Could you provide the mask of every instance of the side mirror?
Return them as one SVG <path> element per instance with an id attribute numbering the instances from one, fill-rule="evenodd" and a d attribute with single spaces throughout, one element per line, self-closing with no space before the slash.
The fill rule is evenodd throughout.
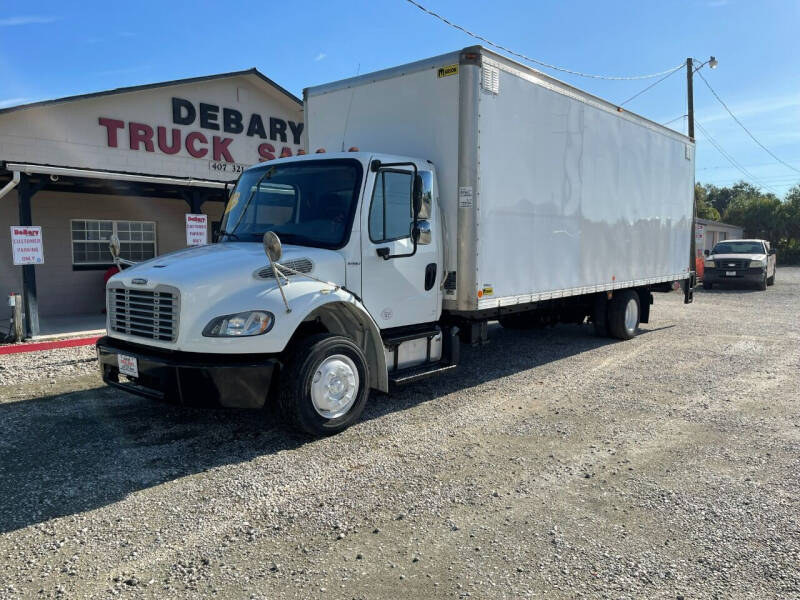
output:
<path id="1" fill-rule="evenodd" d="M 279 261 L 282 255 L 282 246 L 279 237 L 272 231 L 266 231 L 263 237 L 263 244 L 265 252 L 271 262 L 275 262 Z"/>
<path id="2" fill-rule="evenodd" d="M 774 248 L 770 248 L 769 250 L 769 254 L 771 255 L 775 255 L 776 254 L 776 250 Z"/>
<path id="3" fill-rule="evenodd" d="M 707 249 L 703 250 L 704 256 L 708 257 L 710 255 L 710 251 Z"/>
<path id="4" fill-rule="evenodd" d="M 414 181 L 412 198 L 414 214 L 417 218 L 422 210 L 423 202 L 423 181 L 421 176 L 418 173 L 414 179 Z"/>
<path id="5" fill-rule="evenodd" d="M 429 221 L 425 220 L 420 220 L 414 228 L 412 232 L 412 237 L 418 245 L 427 245 L 431 244 L 432 240 L 431 226 Z"/>

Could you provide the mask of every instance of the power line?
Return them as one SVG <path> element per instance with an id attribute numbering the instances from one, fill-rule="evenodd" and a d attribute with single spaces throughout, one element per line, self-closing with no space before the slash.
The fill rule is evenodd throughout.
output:
<path id="1" fill-rule="evenodd" d="M 800 169 L 797 168 L 786 162 L 777 156 L 755 137 L 750 131 L 735 115 L 727 105 L 720 97 L 717 93 L 711 86 L 699 70 L 695 71 L 700 77 L 716 99 L 725 109 L 733 119 L 748 135 L 753 141 L 777 161 L 781 164 L 798 173 L 800 173 Z"/>
<path id="2" fill-rule="evenodd" d="M 683 63 L 672 68 L 656 73 L 644 75 L 632 76 L 612 76 L 589 74 L 580 72 L 550 64 L 524 55 L 492 41 L 459 25 L 452 22 L 441 15 L 425 7 L 414 0 L 405 0 L 425 13 L 441 21 L 447 25 L 462 32 L 491 46 L 528 62 L 550 69 L 567 73 L 578 76 L 596 79 L 611 80 L 640 80 L 653 78 L 671 74 L 684 66 Z"/>
<path id="3" fill-rule="evenodd" d="M 695 124 L 709 141 L 722 156 L 749 179 L 761 186 L 771 191 L 776 194 L 779 194 L 775 189 L 758 179 L 743 166 L 718 143 L 702 125 L 700 122 L 695 119 Z"/>
<path id="4" fill-rule="evenodd" d="M 689 116 L 686 114 L 684 114 L 677 117 L 661 124 L 664 126 L 666 126 L 674 122 L 685 118 Z"/>
<path id="5" fill-rule="evenodd" d="M 653 83 L 649 85 L 617 106 L 621 107 L 643 94 L 652 88 L 665 80 L 681 69 L 681 66 L 679 66 L 674 69 Z"/>

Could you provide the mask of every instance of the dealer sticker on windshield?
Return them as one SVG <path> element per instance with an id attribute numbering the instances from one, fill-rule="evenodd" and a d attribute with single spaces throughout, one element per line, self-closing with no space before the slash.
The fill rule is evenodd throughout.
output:
<path id="1" fill-rule="evenodd" d="M 138 378 L 139 375 L 137 358 L 122 354 L 117 354 L 119 372 L 129 377 Z"/>

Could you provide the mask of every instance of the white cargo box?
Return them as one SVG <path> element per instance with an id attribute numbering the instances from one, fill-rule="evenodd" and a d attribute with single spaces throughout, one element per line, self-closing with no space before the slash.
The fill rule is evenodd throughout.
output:
<path id="1" fill-rule="evenodd" d="M 450 273 L 444 297 L 445 310 L 469 311 L 688 278 L 693 215 L 694 147 L 692 139 L 483 48 L 473 47 L 411 64 L 305 90 L 307 149 L 337 151 L 356 146 L 361 150 L 421 157 L 435 164 L 447 232 L 445 269 Z"/>

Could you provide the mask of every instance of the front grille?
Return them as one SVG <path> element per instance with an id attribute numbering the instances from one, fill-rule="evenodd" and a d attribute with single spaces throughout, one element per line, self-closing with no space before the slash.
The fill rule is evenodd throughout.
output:
<path id="1" fill-rule="evenodd" d="M 294 259 L 283 262 L 279 262 L 279 271 L 281 266 L 285 266 L 301 273 L 310 273 L 313 269 L 313 263 L 307 258 L 301 258 L 297 259 Z M 275 277 L 271 266 L 266 267 L 261 269 L 256 274 L 257 277 L 264 279 L 270 279 Z M 290 276 L 294 274 L 284 270 L 280 272 Z"/>
<path id="2" fill-rule="evenodd" d="M 161 341 L 176 341 L 178 332 L 179 298 L 178 290 L 162 286 L 154 290 L 143 290 L 120 287 L 108 288 L 109 324 L 111 331 Z"/>
<path id="3" fill-rule="evenodd" d="M 748 268 L 750 263 L 750 259 L 716 259 L 715 264 L 716 268 L 723 269 L 741 269 Z"/>

